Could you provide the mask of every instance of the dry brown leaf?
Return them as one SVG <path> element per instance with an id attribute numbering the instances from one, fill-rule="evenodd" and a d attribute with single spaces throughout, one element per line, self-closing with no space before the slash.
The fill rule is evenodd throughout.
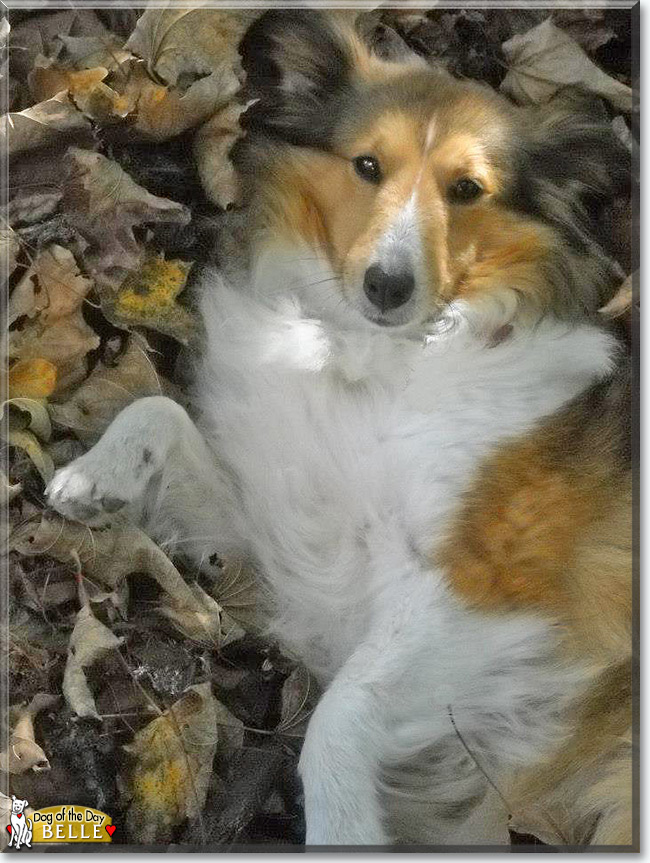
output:
<path id="1" fill-rule="evenodd" d="M 174 828 L 188 819 L 198 818 L 204 806 L 219 736 L 217 706 L 209 682 L 189 687 L 185 694 L 168 710 L 136 734 L 131 744 L 125 747 L 135 760 L 129 791 L 130 804 L 127 816 L 127 825 L 131 839 L 146 844 L 170 842 Z"/>
<path id="2" fill-rule="evenodd" d="M 9 539 L 9 548 L 27 556 L 47 555 L 75 567 L 80 564 L 82 574 L 91 580 L 114 590 L 120 585 L 126 576 L 132 573 L 141 573 L 152 577 L 168 595 L 175 608 L 186 608 L 200 614 L 204 613 L 204 607 L 164 552 L 141 530 L 133 526 L 116 524 L 103 528 L 94 530 L 76 522 L 67 521 L 56 515 L 42 516 L 40 521 L 20 525 L 11 532 Z"/>
<path id="3" fill-rule="evenodd" d="M 22 190 L 8 203 L 8 219 L 11 225 L 21 224 L 26 225 L 34 224 L 53 214 L 57 209 L 63 194 L 59 191 L 51 191 L 31 193 Z"/>
<path id="4" fill-rule="evenodd" d="M 13 397 L 21 397 L 35 399 L 44 399 L 52 394 L 56 386 L 57 372 L 56 366 L 49 361 L 39 358 L 29 360 L 21 360 L 12 365 L 9 371 L 8 378 L 9 393 Z"/>
<path id="5" fill-rule="evenodd" d="M 34 398 L 14 397 L 3 402 L 0 406 L 0 419 L 5 415 L 5 409 L 9 408 L 9 413 L 7 426 L 9 430 L 23 430 L 28 429 L 38 436 L 43 441 L 49 440 L 51 432 L 51 425 L 47 409 L 44 402 Z"/>
<path id="6" fill-rule="evenodd" d="M 34 728 L 34 718 L 40 711 L 49 707 L 58 700 L 58 696 L 51 695 L 44 693 L 37 693 L 29 704 L 13 709 L 14 717 L 13 727 L 10 734 L 8 749 L 0 754 L 0 769 L 13 774 L 21 774 L 31 769 L 36 772 L 50 769 L 50 764 L 42 748 L 36 743 Z"/>
<path id="7" fill-rule="evenodd" d="M 145 396 L 162 394 L 161 383 L 148 352 L 146 341 L 137 334 L 131 334 L 127 348 L 114 367 L 98 366 L 64 404 L 49 404 L 50 417 L 58 425 L 70 429 L 88 446 L 94 444 L 119 412 L 134 400 Z"/>
<path id="8" fill-rule="evenodd" d="M 199 129 L 194 140 L 194 154 L 197 170 L 206 195 L 214 203 L 224 209 L 233 204 L 240 202 L 241 191 L 237 175 L 229 156 L 232 146 L 243 133 L 239 123 L 240 117 L 248 106 L 232 103 L 217 113 Z"/>
<path id="9" fill-rule="evenodd" d="M 196 599 L 202 610 L 192 609 L 184 605 L 161 605 L 158 610 L 178 628 L 189 639 L 218 648 L 223 647 L 244 637 L 245 632 L 221 607 L 218 603 L 197 584 L 193 583 L 190 587 L 194 594 Z"/>
<path id="10" fill-rule="evenodd" d="M 299 737 L 303 737 L 306 731 L 307 721 L 315 706 L 315 684 L 307 670 L 302 666 L 297 666 L 285 680 L 282 691 L 281 716 L 276 731 L 284 735 Z"/>
<path id="11" fill-rule="evenodd" d="M 22 489 L 22 485 L 19 483 L 10 483 L 4 471 L 0 469 L 0 508 L 4 507 L 5 503 L 9 503 L 21 493 Z"/>
<path id="12" fill-rule="evenodd" d="M 0 119 L 0 144 L 9 156 L 42 147 L 59 145 L 71 131 L 90 130 L 90 122 L 74 105 L 65 91 L 50 99 L 20 112 L 9 113 Z"/>
<path id="13" fill-rule="evenodd" d="M 93 282 L 81 274 L 72 252 L 55 245 L 42 251 L 12 294 L 9 303 L 8 324 L 12 324 L 24 316 L 31 319 L 21 327 L 8 333 L 8 357 L 25 360 L 36 359 L 49 361 L 57 367 L 57 393 L 82 379 L 87 374 L 82 360 L 89 351 L 99 346 L 99 338 L 84 320 L 80 308 Z"/>
<path id="14" fill-rule="evenodd" d="M 20 242 L 16 234 L 10 226 L 6 226 L 0 227 L 0 284 L 4 285 L 15 269 L 20 248 Z"/>
<path id="15" fill-rule="evenodd" d="M 140 186 L 116 163 L 98 153 L 72 147 L 68 152 L 68 174 L 64 189 L 64 204 L 68 218 L 78 232 L 94 245 L 95 254 L 86 256 L 95 277 L 106 280 L 108 285 L 115 285 L 116 277 L 113 271 L 121 273 L 120 282 L 128 271 L 137 269 L 145 258 L 146 252 L 136 241 L 133 232 L 134 226 L 156 222 L 164 222 L 184 225 L 190 221 L 190 212 L 185 206 L 170 200 L 154 196 Z"/>
<path id="16" fill-rule="evenodd" d="M 106 68 L 109 72 L 119 68 L 121 64 L 130 59 L 131 53 L 122 47 L 123 41 L 113 34 L 107 33 L 95 36 L 78 36 L 60 35 L 59 38 L 65 48 L 65 62 L 69 63 L 77 69 L 91 69 L 101 66 Z"/>
<path id="17" fill-rule="evenodd" d="M 36 99 L 40 101 L 47 99 L 60 92 L 67 92 L 75 106 L 86 116 L 93 120 L 104 123 L 119 120 L 126 116 L 132 109 L 131 101 L 105 84 L 104 80 L 110 72 L 103 66 L 78 71 L 53 64 L 43 66 L 37 66 L 29 76 L 30 88 Z"/>
<path id="18" fill-rule="evenodd" d="M 193 318 L 188 311 L 176 302 L 178 296 L 184 288 L 192 265 L 179 260 L 166 260 L 161 256 L 149 256 L 139 268 L 128 274 L 115 293 L 105 290 L 101 292 L 102 309 L 109 320 L 119 326 L 145 326 L 172 336 L 183 343 L 188 343 L 196 326 Z"/>
<path id="19" fill-rule="evenodd" d="M 632 89 L 606 74 L 593 63 L 578 44 L 566 32 L 554 26 L 550 17 L 523 35 L 515 35 L 501 47 L 510 70 L 499 87 L 520 104 L 540 104 L 548 101 L 562 88 L 572 86 L 606 99 L 622 111 L 629 113 L 633 109 Z"/>
<path id="20" fill-rule="evenodd" d="M 135 29 L 125 47 L 146 61 L 150 76 L 164 84 L 185 88 L 197 79 L 222 70 L 230 71 L 239 64 L 238 44 L 246 28 L 260 13 L 254 9 L 222 10 L 206 8 L 207 3 L 197 3 L 189 7 L 179 8 L 170 2 L 167 8 L 153 8 L 146 11 L 139 19 Z"/>
<path id="21" fill-rule="evenodd" d="M 92 614 L 89 604 L 85 604 L 78 613 L 70 640 L 63 682 L 63 693 L 68 704 L 79 717 L 92 716 L 99 719 L 93 696 L 88 686 L 84 671 L 107 653 L 121 645 L 124 639 L 117 637 Z"/>
<path id="22" fill-rule="evenodd" d="M 11 64 L 12 77 L 17 77 L 24 82 L 34 66 L 39 55 L 45 54 L 49 57 L 55 57 L 63 47 L 61 38 L 69 34 L 79 37 L 100 36 L 107 32 L 94 11 L 89 9 L 70 9 L 38 15 L 31 15 L 13 27 L 11 43 L 13 49 Z"/>
<path id="23" fill-rule="evenodd" d="M 55 64 L 47 65 L 37 65 L 28 76 L 28 82 L 35 101 L 42 102 L 52 98 L 57 94 L 63 91 L 69 91 L 73 96 L 78 92 L 87 91 L 106 78 L 109 72 L 105 67 L 100 67 L 78 71 L 63 68 Z"/>
<path id="24" fill-rule="evenodd" d="M 215 72 L 195 82 L 185 90 L 158 83 L 150 78 L 142 61 L 135 60 L 123 65 L 122 70 L 125 77 L 125 84 L 115 78 L 112 85 L 122 93 L 128 103 L 133 128 L 147 137 L 160 141 L 169 139 L 199 124 L 229 102 L 241 86 L 234 74 Z"/>
<path id="25" fill-rule="evenodd" d="M 225 561 L 222 571 L 218 580 L 212 588 L 214 595 L 221 608 L 247 631 L 259 635 L 266 633 L 269 621 L 269 615 L 261 588 L 261 583 L 253 568 L 244 561 L 232 558 Z"/>
<path id="26" fill-rule="evenodd" d="M 10 430 L 7 434 L 6 441 L 8 445 L 20 448 L 27 454 L 46 484 L 51 480 L 54 474 L 54 466 L 52 461 L 48 454 L 43 450 L 39 441 L 31 432 L 19 430 Z"/>

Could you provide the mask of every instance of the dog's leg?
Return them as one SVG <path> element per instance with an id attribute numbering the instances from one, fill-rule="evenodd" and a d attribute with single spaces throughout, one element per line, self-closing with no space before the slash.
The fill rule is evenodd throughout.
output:
<path id="1" fill-rule="evenodd" d="M 427 575 L 413 565 L 411 572 L 391 571 L 394 580 L 376 597 L 374 620 L 365 640 L 344 665 L 322 697 L 310 721 L 301 756 L 299 768 L 304 787 L 307 829 L 306 842 L 310 845 L 382 845 L 389 841 L 379 796 L 379 777 L 382 763 L 394 755 L 394 735 L 396 726 L 408 712 L 404 685 L 427 652 L 427 639 L 431 624 L 425 619 L 433 590 Z"/>
<path id="2" fill-rule="evenodd" d="M 97 444 L 88 452 L 57 472 L 48 486 L 47 493 L 50 505 L 65 516 L 95 526 L 104 525 L 116 518 L 144 522 L 153 535 L 167 538 L 186 533 L 204 539 L 208 548 L 210 535 L 226 543 L 228 530 L 222 518 L 230 510 L 227 484 L 203 438 L 183 408 L 166 397 L 148 397 L 136 401 L 118 414 Z M 203 547 L 200 541 L 193 548 Z"/>

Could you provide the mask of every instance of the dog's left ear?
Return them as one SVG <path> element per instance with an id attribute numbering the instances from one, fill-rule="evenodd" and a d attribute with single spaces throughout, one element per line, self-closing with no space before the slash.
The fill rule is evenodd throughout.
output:
<path id="1" fill-rule="evenodd" d="M 593 240 L 598 232 L 603 213 L 617 196 L 626 193 L 631 183 L 631 154 L 618 138 L 601 106 L 582 101 L 576 102 L 560 102 L 538 109 L 527 117 L 528 127 L 521 153 L 518 192 L 527 209 L 553 223 L 575 247 L 581 247 Z"/>
<path id="2" fill-rule="evenodd" d="M 327 147 L 339 105 L 351 88 L 354 68 L 354 37 L 329 16 L 314 10 L 267 11 L 250 27 L 239 46 L 246 75 L 246 91 L 248 98 L 259 100 L 247 113 L 246 123 L 248 127 L 301 146 Z"/>

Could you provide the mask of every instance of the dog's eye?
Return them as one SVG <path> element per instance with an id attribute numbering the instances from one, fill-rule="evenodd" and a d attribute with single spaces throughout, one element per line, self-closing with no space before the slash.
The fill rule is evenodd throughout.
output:
<path id="1" fill-rule="evenodd" d="M 361 178 L 368 182 L 377 183 L 381 180 L 381 169 L 377 159 L 368 155 L 357 156 L 353 161 L 353 164 L 356 172 Z"/>
<path id="2" fill-rule="evenodd" d="M 448 192 L 448 198 L 453 203 L 467 203 L 475 200 L 482 195 L 483 189 L 479 182 L 470 178 L 462 178 L 450 186 Z"/>

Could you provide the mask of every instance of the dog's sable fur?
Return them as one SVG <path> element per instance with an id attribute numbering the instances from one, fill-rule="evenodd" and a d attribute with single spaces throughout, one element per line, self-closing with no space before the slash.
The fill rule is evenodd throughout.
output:
<path id="1" fill-rule="evenodd" d="M 631 531 L 629 370 L 619 344 L 597 321 L 597 310 L 613 291 L 615 267 L 593 239 L 594 222 L 627 182 L 626 157 L 606 123 L 562 106 L 527 112 L 511 106 L 491 91 L 432 71 L 421 62 L 390 64 L 371 56 L 351 32 L 317 12 L 267 13 L 255 23 L 241 44 L 250 94 L 257 100 L 246 116 L 248 134 L 236 155 L 249 184 L 250 268 L 233 282 L 216 273 L 205 274 L 202 303 L 206 337 L 195 386 L 200 432 L 181 407 L 164 398 L 142 399 L 123 411 L 92 451 L 57 473 L 49 488 L 50 501 L 64 514 L 97 522 L 110 518 L 101 501 L 118 498 L 158 536 L 181 545 L 203 566 L 214 551 L 250 556 L 267 585 L 274 632 L 327 686 L 309 726 L 299 767 L 305 788 L 308 844 L 507 843 L 507 814 L 569 844 L 628 845 L 632 842 L 631 709 Z"/>

